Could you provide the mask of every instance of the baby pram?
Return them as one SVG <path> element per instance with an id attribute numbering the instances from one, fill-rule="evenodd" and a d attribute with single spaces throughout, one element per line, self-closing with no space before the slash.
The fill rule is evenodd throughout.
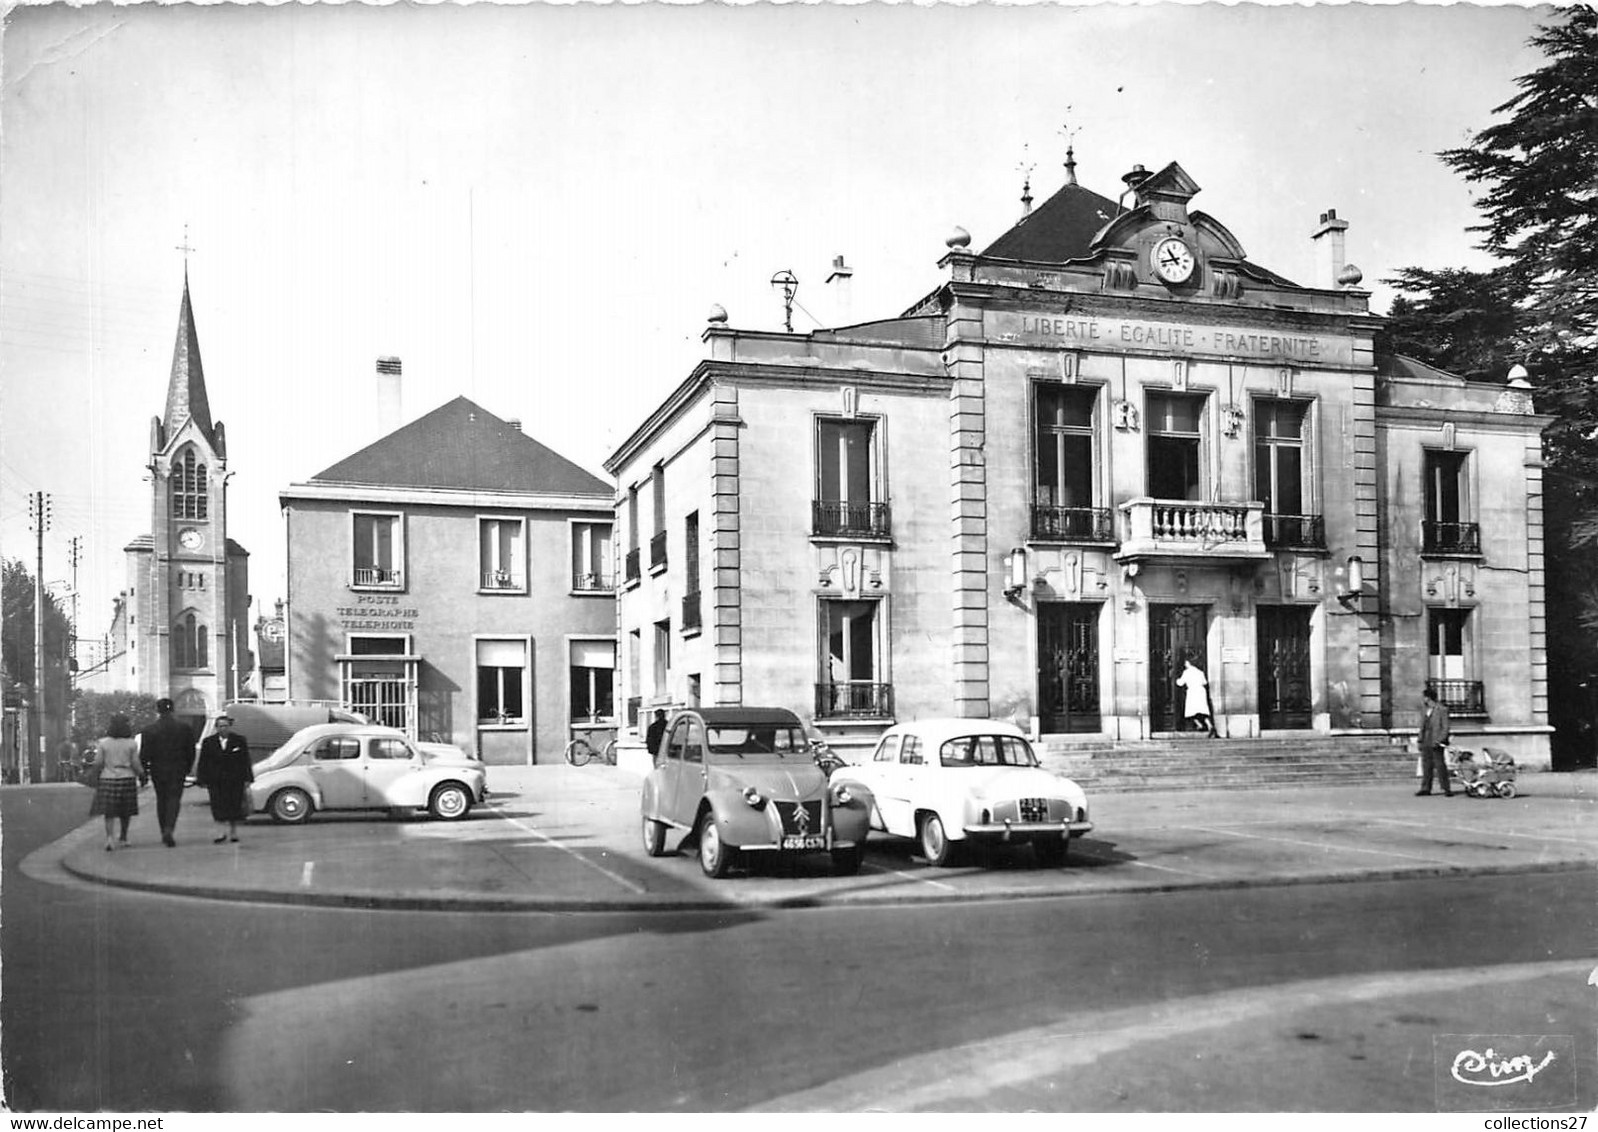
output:
<path id="1" fill-rule="evenodd" d="M 1445 759 L 1451 772 L 1468 796 L 1514 798 L 1517 792 L 1515 781 L 1517 769 L 1514 759 L 1504 750 L 1487 747 L 1480 754 L 1447 745 L 1444 749 Z"/>

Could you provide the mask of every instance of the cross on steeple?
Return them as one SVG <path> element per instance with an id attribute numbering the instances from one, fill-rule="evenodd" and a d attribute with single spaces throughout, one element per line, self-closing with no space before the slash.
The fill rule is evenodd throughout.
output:
<path id="1" fill-rule="evenodd" d="M 186 266 L 188 255 L 198 249 L 189 245 L 189 235 L 188 230 L 189 226 L 186 222 L 184 226 L 183 243 L 175 248 L 184 254 L 185 266 Z"/>

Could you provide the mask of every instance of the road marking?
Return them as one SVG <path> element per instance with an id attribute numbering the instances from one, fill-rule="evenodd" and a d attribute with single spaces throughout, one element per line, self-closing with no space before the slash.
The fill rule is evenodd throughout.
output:
<path id="1" fill-rule="evenodd" d="M 306 861 L 303 866 L 299 884 L 303 888 L 307 888 L 311 886 L 315 862 L 311 861 Z"/>
<path id="2" fill-rule="evenodd" d="M 642 895 L 648 891 L 645 887 L 604 867 L 567 846 L 549 837 L 536 828 L 502 812 L 496 811 L 498 817 L 516 827 L 540 839 L 541 842 L 567 853 L 582 863 L 592 868 L 636 894 Z"/>
<path id="3" fill-rule="evenodd" d="M 1442 826 L 1435 823 L 1383 818 L 1370 819 L 1384 824 L 1432 829 L 1446 829 L 1466 834 L 1478 839 L 1488 834 L 1504 837 L 1515 837 L 1537 841 L 1555 841 L 1587 846 L 1592 846 L 1593 842 L 1592 838 L 1565 837 L 1553 834 L 1526 834 L 1505 830 L 1485 830 L 1479 827 L 1463 826 Z"/>
<path id="4" fill-rule="evenodd" d="M 1126 863 L 1140 867 L 1187 876 L 1192 876 L 1211 880 L 1222 879 L 1219 874 L 1214 874 L 1188 869 L 1181 869 L 1135 859 Z M 1100 860 L 1109 860 L 1106 858 L 1096 858 Z"/>
<path id="5" fill-rule="evenodd" d="M 1334 842 L 1316 842 L 1284 837 L 1271 837 L 1215 827 L 1186 826 L 1196 831 L 1227 835 L 1242 838 L 1294 845 L 1321 850 L 1331 850 L 1363 853 L 1425 862 L 1429 864 L 1452 864 L 1445 857 L 1430 857 L 1404 853 L 1388 849 L 1379 849 Z"/>
<path id="6" fill-rule="evenodd" d="M 896 869 L 870 863 L 866 863 L 863 867 L 869 871 L 888 873 L 910 880 L 918 881 L 925 884 L 951 892 L 958 891 L 955 887 L 946 883 Z"/>
<path id="7" fill-rule="evenodd" d="M 1129 1008 L 1075 1012 L 1069 1021 L 1017 1031 L 989 1039 L 903 1058 L 888 1066 L 848 1076 L 807 1090 L 768 1100 L 750 1111 L 811 1112 L 881 1112 L 940 1111 L 1006 1088 L 1024 1088 L 1070 1069 L 1089 1065 L 1138 1045 L 1265 1019 L 1281 1019 L 1292 1011 L 1351 1002 L 1380 1002 L 1392 998 L 1450 992 L 1475 984 L 1525 982 L 1563 974 L 1576 978 L 1591 960 L 1559 960 L 1435 971 L 1388 972 L 1311 980 L 1259 988 L 1250 987 Z"/>

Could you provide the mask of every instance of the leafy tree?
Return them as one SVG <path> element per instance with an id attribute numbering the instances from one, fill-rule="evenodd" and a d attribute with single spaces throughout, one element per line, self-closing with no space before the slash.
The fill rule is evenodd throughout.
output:
<path id="1" fill-rule="evenodd" d="M 1518 93 L 1493 111 L 1502 119 L 1475 135 L 1468 144 L 1439 154 L 1447 164 L 1484 192 L 1476 201 L 1485 221 L 1471 230 L 1483 233 L 1481 246 L 1499 261 L 1491 272 L 1403 270 L 1393 282 L 1400 290 L 1388 339 L 1394 348 L 1465 375 L 1500 376 L 1511 357 L 1527 368 L 1536 407 L 1556 418 L 1544 435 L 1546 570 L 1551 720 L 1557 728 L 1555 760 L 1591 763 L 1598 738 L 1598 499 L 1598 9 L 1588 6 L 1566 9 L 1529 40 L 1545 56 L 1541 66 L 1516 80 Z"/>
<path id="2" fill-rule="evenodd" d="M 19 559 L 6 559 L 0 566 L 3 584 L 3 597 L 0 601 L 0 647 L 11 686 L 5 690 L 8 702 L 22 702 L 32 693 L 35 668 L 34 641 L 35 582 L 33 575 Z M 47 717 L 64 716 L 68 706 L 68 691 L 70 684 L 67 668 L 71 637 L 70 623 L 55 598 L 45 591 L 43 649 L 44 671 L 44 712 Z"/>
<path id="3" fill-rule="evenodd" d="M 98 738 L 106 734 L 111 716 L 118 713 L 127 715 L 135 732 L 156 718 L 156 697 L 150 694 L 133 692 L 103 692 L 82 691 L 77 694 L 71 738 L 80 750 L 85 749 Z"/>

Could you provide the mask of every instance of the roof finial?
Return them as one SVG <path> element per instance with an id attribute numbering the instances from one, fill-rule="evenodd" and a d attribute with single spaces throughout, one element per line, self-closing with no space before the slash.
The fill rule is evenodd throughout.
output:
<path id="1" fill-rule="evenodd" d="M 1066 185 L 1077 185 L 1076 166 L 1074 158 L 1074 136 L 1078 128 L 1070 127 L 1068 117 L 1066 121 L 1058 132 L 1067 140 L 1067 153 L 1064 165 L 1066 172 Z M 1071 109 L 1069 105 L 1065 108 L 1068 116 Z"/>
<path id="2" fill-rule="evenodd" d="M 185 268 L 185 272 L 187 267 L 187 260 L 190 253 L 197 250 L 189 245 L 189 235 L 188 231 L 189 225 L 185 222 L 184 226 L 183 243 L 175 248 L 184 254 Z"/>
<path id="3" fill-rule="evenodd" d="M 1027 161 L 1029 143 L 1023 143 L 1023 158 L 1017 168 L 1024 173 L 1023 193 L 1020 199 L 1023 207 L 1022 217 L 1029 215 L 1032 209 L 1033 197 L 1030 190 L 1030 174 L 1035 168 L 1035 164 Z"/>

